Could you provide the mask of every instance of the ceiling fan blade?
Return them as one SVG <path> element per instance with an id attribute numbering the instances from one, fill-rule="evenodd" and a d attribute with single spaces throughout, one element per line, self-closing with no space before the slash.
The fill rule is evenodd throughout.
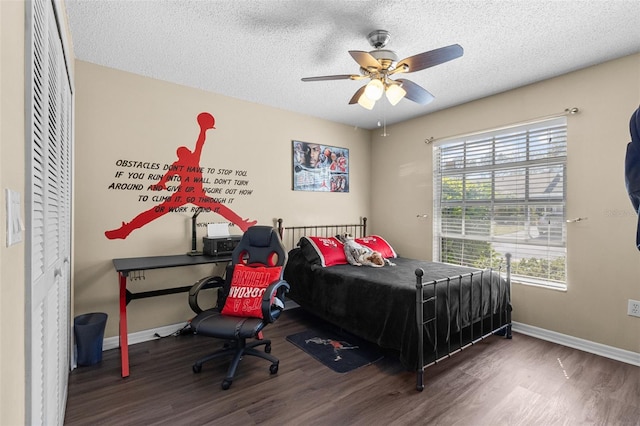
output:
<path id="1" fill-rule="evenodd" d="M 332 75 L 328 76 L 308 77 L 307 77 L 300 79 L 305 82 L 310 81 L 319 81 L 334 80 L 353 79 L 360 78 L 360 76 L 358 75 Z"/>
<path id="2" fill-rule="evenodd" d="M 379 69 L 381 66 L 379 62 L 368 52 L 364 51 L 355 51 L 353 50 L 348 52 L 353 58 L 360 66 L 366 70 L 370 68 Z"/>
<path id="3" fill-rule="evenodd" d="M 400 61 L 396 67 L 399 72 L 414 72 L 440 64 L 457 58 L 463 56 L 463 48 L 457 44 L 452 45 L 429 51 L 406 58 Z M 403 69 L 405 65 L 409 66 L 407 70 Z"/>
<path id="4" fill-rule="evenodd" d="M 434 97 L 431 93 L 417 84 L 409 80 L 403 79 L 398 79 L 394 81 L 401 83 L 403 88 L 406 92 L 405 98 L 420 104 L 425 105 L 432 101 Z"/>
<path id="5" fill-rule="evenodd" d="M 362 96 L 366 88 L 366 84 L 365 86 L 363 86 L 359 89 L 355 93 L 349 102 L 349 104 L 353 104 L 358 103 L 360 96 Z"/>

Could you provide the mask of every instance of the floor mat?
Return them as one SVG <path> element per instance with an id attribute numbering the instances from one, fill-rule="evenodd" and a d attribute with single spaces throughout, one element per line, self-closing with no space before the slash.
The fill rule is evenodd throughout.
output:
<path id="1" fill-rule="evenodd" d="M 309 329 L 302 332 L 287 336 L 287 340 L 325 365 L 338 373 L 344 373 L 352 371 L 358 368 L 375 362 L 383 358 L 383 354 L 378 347 L 349 334 L 334 330 Z"/>

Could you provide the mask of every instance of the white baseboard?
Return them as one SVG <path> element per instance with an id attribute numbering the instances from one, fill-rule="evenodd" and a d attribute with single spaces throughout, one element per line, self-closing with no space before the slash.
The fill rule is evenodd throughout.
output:
<path id="1" fill-rule="evenodd" d="M 516 322 L 513 322 L 512 327 L 513 331 L 543 340 L 580 350 L 640 367 L 640 353 L 633 352 L 594 342 L 563 334 L 533 326 Z"/>
<path id="2" fill-rule="evenodd" d="M 170 335 L 183 328 L 187 323 L 185 322 L 176 324 L 164 326 L 152 329 L 144 330 L 128 334 L 128 341 L 129 345 L 140 343 L 147 341 L 158 339 L 155 335 L 156 333 L 161 336 L 165 336 Z M 119 347 L 119 337 L 117 336 L 105 338 L 103 341 L 103 351 L 113 349 Z"/>
<path id="3" fill-rule="evenodd" d="M 286 299 L 285 306 L 285 311 L 291 309 L 299 308 L 301 306 L 298 304 L 294 301 L 290 299 Z"/>
<path id="4" fill-rule="evenodd" d="M 128 334 L 128 341 L 129 345 L 135 344 L 157 339 L 156 333 L 161 336 L 165 336 L 170 335 L 183 328 L 188 322 L 184 322 L 141 331 Z M 119 339 L 118 335 L 113 337 L 105 338 L 103 341 L 103 351 L 114 349 L 119 347 Z M 285 311 L 299 307 L 297 303 L 291 300 L 286 301 Z"/>
<path id="5" fill-rule="evenodd" d="M 640 367 L 640 353 L 633 352 L 563 334 L 529 325 L 517 322 L 513 322 L 512 327 L 513 331 L 543 340 L 580 350 Z M 161 336 L 167 336 L 183 328 L 187 323 L 185 322 L 132 333 L 129 334 L 129 345 L 157 339 L 156 333 Z M 119 340 L 118 336 L 103 339 L 103 351 L 119 347 Z M 298 306 L 295 302 L 288 300 L 285 310 L 297 308 Z"/>

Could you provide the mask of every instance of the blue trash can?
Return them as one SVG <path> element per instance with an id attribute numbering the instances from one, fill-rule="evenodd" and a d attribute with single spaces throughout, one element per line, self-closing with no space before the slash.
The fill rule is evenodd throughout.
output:
<path id="1" fill-rule="evenodd" d="M 102 359 L 102 353 L 104 332 L 108 315 L 105 313 L 88 313 L 75 317 L 74 322 L 74 331 L 77 348 L 77 364 L 81 366 L 87 366 L 99 363 Z"/>

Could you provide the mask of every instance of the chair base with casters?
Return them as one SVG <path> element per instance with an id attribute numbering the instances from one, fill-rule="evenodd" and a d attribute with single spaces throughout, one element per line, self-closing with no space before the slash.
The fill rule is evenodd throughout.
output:
<path id="1" fill-rule="evenodd" d="M 204 362 L 227 356 L 233 358 L 221 386 L 224 391 L 230 388 L 241 359 L 246 355 L 261 358 L 270 362 L 269 371 L 272 375 L 278 372 L 279 360 L 271 355 L 271 341 L 263 338 L 262 331 L 265 327 L 277 320 L 284 309 L 285 294 L 289 291 L 289 284 L 282 279 L 282 270 L 288 256 L 278 234 L 272 227 L 262 226 L 254 226 L 247 229 L 232 255 L 232 264 L 226 268 L 226 277 L 206 277 L 194 284 L 189 292 L 189 303 L 192 309 L 197 315 L 191 320 L 190 329 L 194 334 L 220 339 L 225 343 L 222 348 L 195 362 L 192 367 L 193 373 L 200 373 Z M 197 298 L 200 291 L 209 288 L 217 288 L 218 295 L 216 307 L 205 310 L 200 309 Z M 263 345 L 264 351 L 258 350 Z"/>
<path id="2" fill-rule="evenodd" d="M 245 355 L 249 355 L 262 358 L 272 363 L 269 368 L 270 374 L 277 374 L 279 366 L 279 360 L 269 354 L 271 351 L 271 341 L 267 339 L 258 340 L 248 343 L 244 339 L 236 342 L 229 342 L 225 343 L 223 348 L 205 357 L 198 360 L 193 364 L 192 369 L 194 373 L 200 373 L 203 363 L 218 358 L 228 356 L 233 356 L 232 360 L 221 386 L 223 390 L 229 389 L 233 381 L 234 376 L 241 359 Z M 256 347 L 265 345 L 264 352 L 255 349 Z"/>
<path id="3" fill-rule="evenodd" d="M 233 357 L 226 376 L 222 382 L 222 389 L 227 390 L 231 385 L 241 359 L 246 355 L 258 357 L 271 362 L 269 369 L 270 374 L 277 374 L 279 366 L 279 360 L 270 354 L 271 350 L 271 341 L 267 339 L 260 339 L 263 324 L 263 319 L 222 316 L 218 309 L 214 308 L 200 313 L 191 321 L 191 328 L 195 334 L 221 338 L 226 340 L 222 348 L 196 361 L 192 367 L 193 373 L 200 373 L 203 363 L 222 357 Z M 255 349 L 260 346 L 264 346 L 264 352 Z M 257 339 L 248 343 L 247 339 Z M 215 327 L 213 331 L 208 327 Z"/>

